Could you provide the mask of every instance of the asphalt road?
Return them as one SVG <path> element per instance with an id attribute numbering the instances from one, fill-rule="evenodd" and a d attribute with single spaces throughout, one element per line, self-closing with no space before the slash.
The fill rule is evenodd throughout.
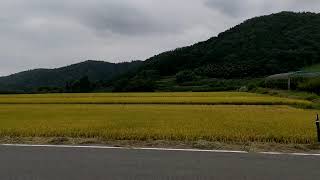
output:
<path id="1" fill-rule="evenodd" d="M 221 180 L 225 179 L 232 180 L 294 180 L 311 180 L 320 179 L 320 157 L 312 156 L 274 155 L 252 154 L 197 152 L 169 151 L 139 150 L 73 148 L 49 147 L 14 147 L 0 146 L 0 180 L 109 180 L 138 180 L 142 179 L 171 180 L 177 179 L 180 180 Z"/>

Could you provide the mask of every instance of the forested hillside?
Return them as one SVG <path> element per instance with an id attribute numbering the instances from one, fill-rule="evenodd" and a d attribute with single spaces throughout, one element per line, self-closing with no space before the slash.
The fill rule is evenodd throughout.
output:
<path id="1" fill-rule="evenodd" d="M 130 78 L 135 81 L 139 82 L 139 80 L 148 78 L 144 74 L 152 73 L 160 76 L 150 76 L 159 78 L 169 76 L 173 76 L 186 81 L 191 81 L 194 79 L 213 78 L 226 79 L 238 79 L 263 77 L 268 75 L 298 70 L 304 67 L 319 63 L 320 61 L 320 15 L 313 13 L 304 13 L 282 12 L 275 14 L 254 18 L 246 21 L 241 24 L 234 27 L 206 41 L 190 46 L 163 53 L 150 58 L 144 64 L 137 73 L 121 79 Z"/>
<path id="2" fill-rule="evenodd" d="M 199 43 L 189 47 L 179 49 L 158 55 L 147 60 L 147 68 L 158 70 L 161 75 L 171 75 L 175 74 L 181 70 L 190 69 L 195 69 L 196 73 L 212 77 L 230 78 L 249 77 L 261 76 L 300 69 L 301 67 L 311 65 L 320 62 L 320 15 L 311 13 L 297 13 L 283 12 L 278 14 L 254 18 L 243 23 L 227 31 L 222 33 L 217 37 L 212 38 L 207 41 Z"/>

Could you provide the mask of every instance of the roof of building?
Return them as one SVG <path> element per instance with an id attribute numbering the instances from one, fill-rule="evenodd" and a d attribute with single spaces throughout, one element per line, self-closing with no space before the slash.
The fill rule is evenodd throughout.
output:
<path id="1" fill-rule="evenodd" d="M 320 72 L 310 72 L 300 71 L 296 71 L 298 72 L 293 72 L 278 74 L 272 75 L 267 77 L 266 79 L 287 79 L 295 77 L 303 77 L 307 78 L 320 77 Z"/>

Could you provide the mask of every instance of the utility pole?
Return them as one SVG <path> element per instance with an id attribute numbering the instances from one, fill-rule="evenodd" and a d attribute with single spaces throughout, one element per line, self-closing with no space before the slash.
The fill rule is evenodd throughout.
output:
<path id="1" fill-rule="evenodd" d="M 317 128 L 317 135 L 318 141 L 320 144 L 320 126 L 319 115 L 317 114 L 316 124 Z"/>

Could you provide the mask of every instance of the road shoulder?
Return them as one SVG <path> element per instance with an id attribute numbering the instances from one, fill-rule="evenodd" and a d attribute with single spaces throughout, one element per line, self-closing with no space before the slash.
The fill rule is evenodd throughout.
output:
<path id="1" fill-rule="evenodd" d="M 211 150 L 223 150 L 234 151 L 257 152 L 268 152 L 291 153 L 313 153 L 320 154 L 320 144 L 288 144 L 272 143 L 250 142 L 246 143 L 234 142 L 225 143 L 219 142 L 211 142 L 202 140 L 196 141 L 178 141 L 156 140 L 137 141 L 131 140 L 107 140 L 95 138 L 70 138 L 60 137 L 54 138 L 32 137 L 2 137 L 0 140 L 0 144 L 22 144 L 45 145 L 67 145 L 104 146 L 113 147 L 136 148 L 157 148 L 180 149 L 188 149 Z"/>

